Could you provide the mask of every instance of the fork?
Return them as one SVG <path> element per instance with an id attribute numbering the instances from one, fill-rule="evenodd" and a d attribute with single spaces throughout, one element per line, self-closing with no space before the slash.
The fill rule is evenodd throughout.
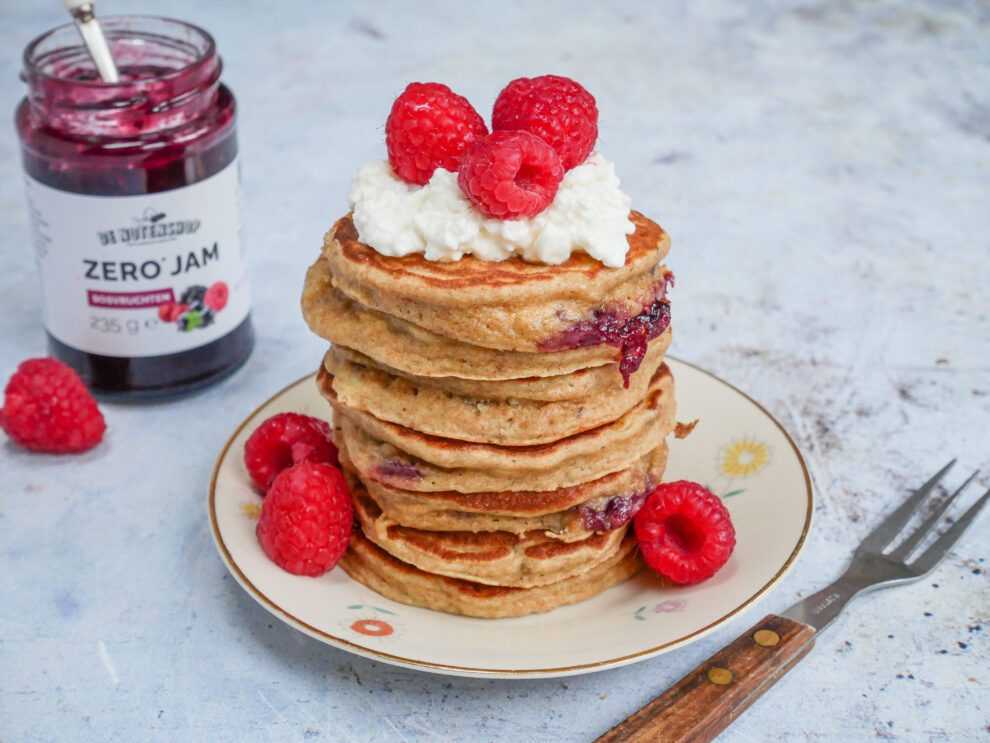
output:
<path id="1" fill-rule="evenodd" d="M 771 614 L 700 665 L 671 688 L 597 739 L 596 743 L 694 742 L 711 741 L 812 649 L 816 635 L 831 625 L 849 601 L 862 593 L 919 580 L 931 572 L 970 527 L 990 497 L 990 489 L 925 550 L 915 556 L 920 545 L 933 534 L 948 509 L 979 473 L 975 471 L 956 491 L 942 501 L 922 523 L 897 543 L 898 537 L 956 460 L 952 460 L 881 522 L 858 546 L 845 572 L 829 586 L 797 602 L 781 615 Z"/>

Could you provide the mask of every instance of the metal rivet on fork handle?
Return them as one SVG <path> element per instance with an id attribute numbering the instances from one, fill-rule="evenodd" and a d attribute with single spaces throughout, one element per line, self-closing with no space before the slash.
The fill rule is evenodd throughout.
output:
<path id="1" fill-rule="evenodd" d="M 768 629 L 760 629 L 753 634 L 753 639 L 756 644 L 765 647 L 770 647 L 778 645 L 780 641 L 780 636 L 772 630 Z"/>
<path id="2" fill-rule="evenodd" d="M 732 672 L 725 668 L 719 667 L 714 667 L 708 670 L 707 675 L 709 681 L 714 684 L 722 686 L 730 684 L 734 678 Z"/>

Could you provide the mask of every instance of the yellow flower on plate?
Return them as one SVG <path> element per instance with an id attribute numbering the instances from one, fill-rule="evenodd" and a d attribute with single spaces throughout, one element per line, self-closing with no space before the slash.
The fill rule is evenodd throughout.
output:
<path id="1" fill-rule="evenodd" d="M 241 503 L 241 509 L 245 516 L 251 519 L 255 520 L 260 517 L 262 509 L 262 504 L 254 501 Z"/>
<path id="2" fill-rule="evenodd" d="M 752 439 L 740 439 L 729 444 L 720 451 L 718 466 L 722 474 L 730 478 L 743 477 L 755 474 L 765 467 L 770 458 L 770 449 L 765 443 Z"/>

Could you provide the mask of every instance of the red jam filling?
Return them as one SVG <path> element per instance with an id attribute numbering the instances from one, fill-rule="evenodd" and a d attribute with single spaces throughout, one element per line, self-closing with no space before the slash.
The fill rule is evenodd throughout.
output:
<path id="1" fill-rule="evenodd" d="M 600 509 L 585 505 L 579 506 L 579 513 L 586 529 L 590 531 L 611 531 L 629 523 L 640 509 L 645 501 L 648 491 L 642 493 L 611 497 Z"/>
<path id="2" fill-rule="evenodd" d="M 629 377 L 639 369 L 647 351 L 649 342 L 662 334 L 669 326 L 671 317 L 669 301 L 665 297 L 667 287 L 673 285 L 673 274 L 667 274 L 656 297 L 638 314 L 632 317 L 605 309 L 595 311 L 590 320 L 581 321 L 571 326 L 554 338 L 541 344 L 541 351 L 556 351 L 573 349 L 602 344 L 607 344 L 620 349 L 620 361 L 619 368 L 623 378 L 625 388 L 629 386 Z"/>
<path id="3" fill-rule="evenodd" d="M 396 459 L 387 459 L 378 464 L 376 469 L 377 473 L 380 477 L 404 480 L 417 479 L 422 478 L 422 474 L 418 468 L 411 464 L 402 460 Z"/>

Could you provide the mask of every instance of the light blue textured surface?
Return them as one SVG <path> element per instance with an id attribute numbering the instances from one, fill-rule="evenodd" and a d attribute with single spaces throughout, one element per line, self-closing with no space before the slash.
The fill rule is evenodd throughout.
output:
<path id="1" fill-rule="evenodd" d="M 184 402 L 139 408 L 104 406 L 110 428 L 106 444 L 79 458 L 32 456 L 0 444 L 0 737 L 1 741 L 341 741 L 589 741 L 643 704 L 767 611 L 777 611 L 837 574 L 853 545 L 882 511 L 955 453 L 968 470 L 987 463 L 990 414 L 990 208 L 990 10 L 985 3 L 674 3 L 597 3 L 575 14 L 566 3 L 209 3 L 100 0 L 101 11 L 159 11 L 199 23 L 215 33 L 239 102 L 247 235 L 250 242 L 259 344 L 248 366 L 225 384 Z M 789 428 L 806 454 L 820 493 L 815 528 L 796 569 L 775 593 L 730 626 L 686 649 L 624 669 L 563 680 L 508 682 L 448 678 L 387 667 L 322 646 L 275 621 L 229 578 L 211 544 L 205 511 L 206 485 L 214 456 L 235 424 L 266 396 L 315 367 L 324 345 L 307 332 L 296 306 L 301 280 L 327 226 L 345 210 L 349 176 L 365 160 L 383 156 L 383 124 L 393 97 L 411 79 L 445 81 L 486 111 L 503 83 L 516 76 L 553 71 L 572 75 L 594 92 L 602 113 L 601 150 L 614 161 L 637 208 L 661 221 L 673 238 L 675 354 L 713 370 L 757 398 Z M 990 734 L 988 523 L 985 519 L 930 581 L 860 599 L 797 668 L 725 733 L 723 740 L 979 740 Z M 17 145 L 9 117 L 23 91 L 17 81 L 20 52 L 27 40 L 62 19 L 57 4 L 5 0 L 0 35 L 0 111 L 9 115 L 0 132 L 0 376 L 6 377 L 20 359 L 44 353 L 37 286 L 22 198 Z"/>

